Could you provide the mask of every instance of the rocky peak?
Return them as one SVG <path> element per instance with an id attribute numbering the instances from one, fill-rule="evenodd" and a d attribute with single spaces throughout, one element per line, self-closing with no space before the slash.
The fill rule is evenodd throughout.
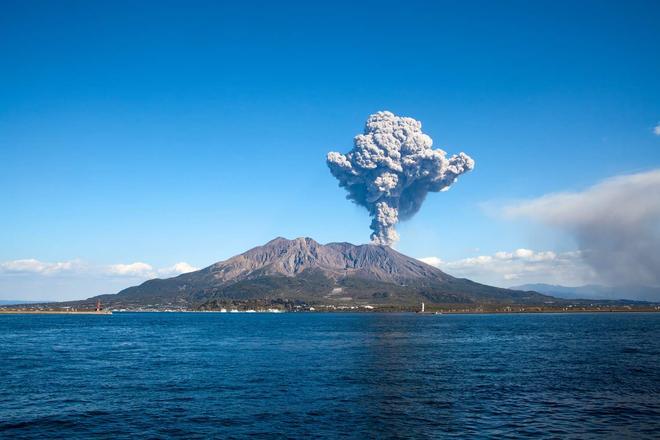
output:
<path id="1" fill-rule="evenodd" d="M 405 256 L 386 246 L 366 244 L 357 246 L 349 243 L 331 243 L 323 246 L 309 237 L 301 237 L 291 240 L 279 237 L 261 246 L 256 247 L 244 253 L 223 262 L 217 263 L 209 268 L 216 278 L 226 281 L 259 275 L 276 275 L 295 276 L 309 269 L 319 270 L 332 277 L 356 275 L 383 281 L 398 282 L 408 279 L 426 278 L 443 279 L 448 276 L 442 272 L 415 259 Z"/>

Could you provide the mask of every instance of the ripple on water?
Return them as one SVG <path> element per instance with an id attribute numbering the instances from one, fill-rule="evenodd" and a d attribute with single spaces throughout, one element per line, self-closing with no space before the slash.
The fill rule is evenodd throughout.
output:
<path id="1" fill-rule="evenodd" d="M 107 438 L 312 437 L 391 438 L 398 437 L 521 438 L 573 437 L 654 438 L 660 430 L 660 374 L 657 367 L 660 350 L 660 314 L 453 316 L 422 317 L 412 314 L 291 314 L 248 316 L 170 313 L 166 314 L 118 314 L 101 317 L 63 316 L 0 316 L 0 438 Z"/>

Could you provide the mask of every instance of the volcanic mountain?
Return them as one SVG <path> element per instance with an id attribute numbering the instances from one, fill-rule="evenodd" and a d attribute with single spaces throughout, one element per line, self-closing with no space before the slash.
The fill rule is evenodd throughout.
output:
<path id="1" fill-rule="evenodd" d="M 375 245 L 355 245 L 348 243 L 330 243 L 323 246 L 310 238 L 299 238 L 292 240 L 277 238 L 266 244 L 200 270 L 165 279 L 153 279 L 115 294 L 92 298 L 88 301 L 99 299 L 108 307 L 159 306 L 165 305 L 207 308 L 238 301 L 243 302 L 257 301 L 261 304 L 274 303 L 283 301 L 312 304 L 359 304 L 413 306 L 423 301 L 431 304 L 540 304 L 551 302 L 553 298 L 533 292 L 524 292 L 492 287 L 464 279 L 455 278 L 434 267 L 400 253 L 387 246 Z"/>

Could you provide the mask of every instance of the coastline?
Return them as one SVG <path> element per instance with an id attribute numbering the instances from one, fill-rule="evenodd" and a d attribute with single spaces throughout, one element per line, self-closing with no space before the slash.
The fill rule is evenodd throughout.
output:
<path id="1" fill-rule="evenodd" d="M 246 311 L 224 312 L 217 310 L 123 310 L 114 312 L 110 310 L 104 311 L 72 311 L 50 310 L 14 310 L 0 309 L 0 315 L 107 315 L 129 313 L 161 313 L 166 314 L 170 313 L 203 314 L 272 314 L 295 313 L 307 313 L 311 314 L 318 313 L 324 314 L 329 313 L 368 314 L 413 314 L 423 316 L 458 315 L 469 315 L 542 314 L 596 314 L 619 313 L 660 313 L 660 307 L 648 307 L 650 308 L 612 309 L 572 309 L 567 310 L 555 309 L 533 310 L 443 310 L 422 312 L 411 310 L 312 310 L 300 310 L 273 312 L 265 311 Z"/>
<path id="2" fill-rule="evenodd" d="M 68 311 L 46 310 L 0 310 L 0 314 L 11 315 L 27 314 L 34 315 L 45 314 L 68 315 L 111 315 L 114 313 L 111 311 Z"/>

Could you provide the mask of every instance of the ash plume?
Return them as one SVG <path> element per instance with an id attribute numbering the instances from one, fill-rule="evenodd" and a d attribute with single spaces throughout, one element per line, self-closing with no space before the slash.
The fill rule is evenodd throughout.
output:
<path id="1" fill-rule="evenodd" d="M 383 110 L 368 117 L 363 134 L 355 136 L 353 149 L 345 154 L 330 152 L 327 156 L 327 163 L 333 176 L 338 179 L 339 185 L 348 191 L 347 198 L 366 208 L 373 219 L 371 225 L 371 239 L 374 244 L 390 246 L 399 239 L 395 227 L 399 221 L 409 219 L 418 212 L 428 193 L 446 190 L 456 181 L 458 176 L 474 168 L 474 160 L 462 152 L 447 159 L 444 150 L 432 148 L 432 139 L 422 132 L 421 122 L 409 117 L 400 117 Z"/>
<path id="2" fill-rule="evenodd" d="M 611 286 L 660 286 L 660 196 L 660 168 L 649 171 L 610 178 L 582 191 L 552 194 L 506 206 L 503 214 L 510 219 L 527 218 L 563 231 L 574 239 L 585 262 L 589 264 L 600 277 L 601 281 Z"/>

